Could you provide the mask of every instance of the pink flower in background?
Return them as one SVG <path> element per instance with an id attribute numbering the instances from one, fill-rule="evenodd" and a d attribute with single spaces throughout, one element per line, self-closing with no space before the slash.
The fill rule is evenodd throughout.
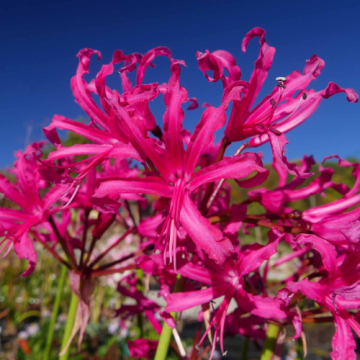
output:
<path id="1" fill-rule="evenodd" d="M 28 260 L 29 264 L 28 270 L 21 275 L 25 276 L 30 274 L 34 271 L 37 260 L 37 255 L 34 248 L 31 231 L 37 232 L 36 226 L 46 223 L 50 215 L 58 211 L 62 207 L 59 205 L 54 205 L 62 196 L 64 189 L 62 186 L 55 186 L 48 191 L 44 196 L 41 196 L 41 190 L 47 186 L 47 182 L 41 175 L 39 171 L 39 164 L 33 156 L 33 151 L 39 151 L 44 145 L 44 143 L 35 143 L 27 147 L 26 152 L 16 152 L 17 161 L 14 164 L 14 168 L 8 171 L 16 176 L 16 181 L 13 185 L 4 175 L 0 174 L 0 192 L 21 209 L 7 208 L 0 208 L 0 235 L 6 237 L 0 241 L 2 245 L 1 251 L 6 250 L 6 255 L 13 247 L 19 258 L 24 258 Z"/>
<path id="2" fill-rule="evenodd" d="M 226 263 L 223 271 L 217 268 L 203 267 L 195 265 L 189 262 L 179 268 L 178 271 L 183 277 L 188 278 L 210 286 L 202 290 L 171 294 L 166 297 L 167 305 L 166 312 L 180 312 L 195 306 L 207 303 L 221 296 L 225 296 L 210 323 L 210 326 L 205 333 L 200 342 L 200 346 L 206 335 L 213 327 L 215 332 L 212 350 L 210 357 L 211 358 L 215 349 L 217 336 L 220 335 L 220 345 L 222 353 L 224 353 L 224 347 L 223 340 L 225 328 L 226 315 L 231 299 L 234 297 L 240 309 L 244 311 L 262 318 L 271 319 L 292 319 L 296 328 L 296 337 L 300 336 L 301 328 L 298 317 L 295 313 L 292 314 L 278 299 L 269 297 L 255 296 L 245 291 L 245 285 L 243 277 L 258 269 L 264 261 L 268 260 L 272 255 L 276 253 L 276 248 L 280 241 L 282 236 L 274 232 L 269 232 L 269 242 L 265 247 L 258 244 L 249 245 L 246 250 L 238 254 L 238 259 L 236 262 L 232 260 Z"/>

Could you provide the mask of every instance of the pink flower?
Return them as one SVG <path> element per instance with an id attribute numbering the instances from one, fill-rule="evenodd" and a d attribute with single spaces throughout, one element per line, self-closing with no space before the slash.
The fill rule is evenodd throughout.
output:
<path id="1" fill-rule="evenodd" d="M 297 315 L 292 313 L 285 307 L 281 301 L 275 298 L 252 295 L 245 290 L 244 276 L 258 269 L 262 263 L 276 253 L 276 248 L 282 237 L 278 234 L 272 231 L 269 234 L 269 242 L 265 247 L 258 244 L 249 245 L 246 250 L 240 253 L 236 262 L 232 260 L 225 264 L 223 270 L 216 268 L 198 266 L 189 262 L 179 268 L 179 273 L 184 277 L 197 281 L 210 286 L 205 289 L 183 293 L 174 293 L 169 295 L 165 298 L 167 302 L 166 312 L 180 312 L 195 306 L 207 303 L 221 296 L 225 296 L 222 302 L 211 321 L 210 326 L 205 333 L 200 342 L 200 345 L 204 340 L 206 335 L 213 326 L 215 332 L 212 351 L 210 359 L 214 353 L 217 336 L 220 335 L 220 341 L 221 351 L 224 352 L 223 339 L 225 327 L 226 313 L 231 300 L 234 297 L 240 309 L 253 315 L 267 319 L 293 319 L 294 325 L 297 331 L 296 336 L 300 335 L 299 321 Z"/>
<path id="2" fill-rule="evenodd" d="M 352 89 L 344 89 L 332 82 L 322 91 L 306 90 L 311 81 L 316 79 L 325 65 L 324 61 L 315 54 L 308 60 L 303 74 L 296 70 L 285 78 L 278 78 L 278 83 L 274 90 L 257 105 L 253 107 L 256 99 L 271 67 L 276 49 L 268 45 L 265 39 L 265 30 L 258 28 L 254 28 L 246 34 L 242 44 L 242 51 L 246 52 L 247 45 L 252 38 L 260 36 L 260 53 L 255 63 L 255 67 L 248 84 L 244 89 L 242 99 L 233 99 L 233 106 L 229 122 L 225 130 L 225 137 L 230 143 L 251 138 L 248 146 L 255 147 L 270 141 L 274 156 L 277 162 L 292 174 L 306 176 L 306 173 L 299 172 L 295 164 L 289 164 L 284 154 L 284 147 L 287 143 L 284 133 L 296 127 L 306 120 L 318 107 L 322 99 L 326 99 L 335 94 L 342 92 L 346 94 L 348 102 L 358 102 L 358 94 Z M 221 50 L 212 53 L 206 52 L 197 54 L 199 66 L 209 81 L 221 80 L 225 90 L 240 81 L 241 72 L 234 57 L 228 52 Z M 206 70 L 212 70 L 214 74 L 212 78 L 207 74 Z M 224 68 L 229 72 L 228 78 L 224 74 Z M 300 90 L 299 94 L 293 99 L 296 90 Z"/>
<path id="3" fill-rule="evenodd" d="M 27 276 L 33 272 L 37 261 L 37 255 L 30 237 L 30 233 L 38 225 L 46 223 L 50 215 L 58 211 L 61 206 L 53 206 L 62 196 L 64 188 L 60 186 L 53 186 L 42 198 L 39 191 L 47 187 L 47 183 L 41 175 L 39 171 L 39 164 L 33 156 L 33 152 L 40 150 L 44 143 L 35 143 L 27 147 L 26 152 L 16 152 L 17 159 L 11 172 L 15 174 L 17 181 L 13 184 L 0 173 L 0 192 L 17 205 L 21 209 L 0 208 L 0 235 L 5 236 L 1 243 L 3 246 L 1 252 L 7 247 L 6 254 L 11 250 L 12 246 L 19 257 L 27 259 L 29 263 L 29 267 L 21 276 Z"/>
<path id="4" fill-rule="evenodd" d="M 359 252 L 357 248 L 359 240 L 359 225 L 355 225 L 348 237 L 350 244 L 351 251 L 338 259 L 334 258 L 336 253 L 333 247 L 333 257 L 329 256 L 329 244 L 327 248 L 320 251 L 324 264 L 329 270 L 329 277 L 321 279 L 319 282 L 309 282 L 308 279 L 298 282 L 288 282 L 285 288 L 294 293 L 301 291 L 308 298 L 312 299 L 329 310 L 334 317 L 336 331 L 332 343 L 333 351 L 331 354 L 334 360 L 348 360 L 356 359 L 356 355 L 354 351 L 356 346 L 351 330 L 352 328 L 359 337 L 360 335 L 360 327 L 352 315 L 345 310 L 348 309 L 358 309 L 360 298 L 360 275 L 358 267 L 359 259 Z M 352 236 L 356 233 L 356 239 Z"/>
<path id="5" fill-rule="evenodd" d="M 180 68 L 181 61 L 172 61 L 171 74 L 164 99 L 167 111 L 164 116 L 164 145 L 150 138 L 138 128 L 126 109 L 122 107 L 118 97 L 114 96 L 111 102 L 121 124 L 125 128 L 134 147 L 142 157 L 145 162 L 148 158 L 155 168 L 151 175 L 145 177 L 127 178 L 116 177 L 99 180 L 99 186 L 95 194 L 95 198 L 102 198 L 106 196 L 114 196 L 120 193 L 147 193 L 165 197 L 171 199 L 169 215 L 165 221 L 162 232 L 166 237 L 164 256 L 169 254 L 170 262 L 176 261 L 177 234 L 180 223 L 195 243 L 221 266 L 232 256 L 233 248 L 229 240 L 224 236 L 220 230 L 210 224 L 200 213 L 191 199 L 191 194 L 204 184 L 226 178 L 245 178 L 254 171 L 258 172 L 252 179 L 244 180 L 238 182 L 240 186 L 245 187 L 255 186 L 261 183 L 266 179 L 268 171 L 262 167 L 261 159 L 255 154 L 248 153 L 230 158 L 226 158 L 193 174 L 204 148 L 212 142 L 214 132 L 224 125 L 226 118 L 225 111 L 228 103 L 235 95 L 236 87 L 227 96 L 219 108 L 209 107 L 205 110 L 185 151 L 182 136 L 182 121 L 185 115 L 180 105 L 188 98 L 186 90 L 179 84 Z"/>

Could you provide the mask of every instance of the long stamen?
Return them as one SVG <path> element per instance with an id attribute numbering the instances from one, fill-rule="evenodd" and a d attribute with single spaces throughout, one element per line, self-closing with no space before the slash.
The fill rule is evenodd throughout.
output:
<path id="1" fill-rule="evenodd" d="M 307 94 L 305 93 L 303 93 L 296 107 L 293 111 L 286 119 L 287 120 L 289 120 L 296 112 L 299 108 L 303 101 L 306 100 L 307 96 Z"/>
<path id="2" fill-rule="evenodd" d="M 81 184 L 77 185 L 70 199 L 61 209 L 65 209 L 66 207 L 70 205 L 70 204 L 73 200 L 75 197 L 77 193 L 80 188 L 81 185 L 79 185 Z"/>
<path id="3" fill-rule="evenodd" d="M 175 327 L 172 331 L 173 333 L 173 335 L 179 350 L 182 357 L 184 357 L 186 356 L 186 352 L 183 345 L 181 341 L 181 339 Z"/>

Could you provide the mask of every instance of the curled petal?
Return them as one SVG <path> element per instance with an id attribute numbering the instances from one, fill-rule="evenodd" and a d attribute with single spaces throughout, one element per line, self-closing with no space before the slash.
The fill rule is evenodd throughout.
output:
<path id="1" fill-rule="evenodd" d="M 322 97 L 326 99 L 338 93 L 345 93 L 348 101 L 352 103 L 357 103 L 359 98 L 358 95 L 353 89 L 349 88 L 345 89 L 340 87 L 340 86 L 333 82 L 329 82 L 328 86 L 321 92 Z"/>
<path id="2" fill-rule="evenodd" d="M 33 242 L 29 237 L 27 233 L 24 233 L 19 239 L 15 240 L 14 245 L 14 249 L 16 253 L 20 259 L 27 259 L 28 261 L 28 269 L 20 276 L 27 276 L 31 274 L 34 270 L 37 262 L 37 256 L 36 252 L 34 248 Z"/>
<path id="3" fill-rule="evenodd" d="M 221 79 L 223 83 L 224 89 L 228 86 L 234 81 L 240 80 L 241 73 L 240 68 L 237 66 L 235 58 L 228 52 L 223 50 L 219 50 L 211 53 L 206 49 L 205 53 L 197 52 L 196 57 L 197 55 L 198 65 L 201 71 L 202 71 L 209 82 L 215 82 Z M 228 71 L 229 75 L 228 77 L 224 77 L 224 68 Z M 213 77 L 209 76 L 207 72 L 209 70 L 213 71 Z"/>
<path id="4" fill-rule="evenodd" d="M 109 104 L 104 100 L 108 94 L 107 88 L 105 84 L 106 77 L 112 74 L 114 70 L 114 64 L 118 64 L 122 61 L 128 61 L 129 57 L 124 55 L 121 50 L 116 50 L 113 54 L 112 60 L 108 65 L 103 65 L 96 77 L 94 83 L 97 93 L 100 97 L 100 101 L 103 108 L 109 116 L 111 108 Z"/>
<path id="5" fill-rule="evenodd" d="M 333 339 L 331 344 L 332 344 L 333 351 L 330 353 L 332 360 L 356 360 L 357 358 L 355 351 L 357 347 L 350 327 L 346 321 L 341 317 L 335 314 L 334 313 L 335 333 Z"/>
<path id="6" fill-rule="evenodd" d="M 315 53 L 308 61 L 307 59 L 306 65 L 303 72 L 306 74 L 310 73 L 315 77 L 319 76 L 321 72 L 325 65 L 325 61 L 317 56 Z"/>
<path id="7" fill-rule="evenodd" d="M 300 244 L 311 244 L 314 249 L 318 251 L 322 258 L 324 266 L 328 270 L 330 278 L 334 276 L 336 269 L 336 265 L 337 253 L 335 247 L 331 244 L 325 240 L 314 235 L 308 234 L 301 234 L 296 238 L 296 242 Z"/>
<path id="8" fill-rule="evenodd" d="M 193 98 L 189 98 L 185 101 L 190 102 L 190 104 L 187 108 L 187 110 L 194 110 L 198 108 L 199 106 L 197 99 L 198 98 L 192 97 Z"/>
<path id="9" fill-rule="evenodd" d="M 248 111 L 251 107 L 255 99 L 261 88 L 261 87 L 267 76 L 268 70 L 271 68 L 273 59 L 275 54 L 275 48 L 271 47 L 266 43 L 265 38 L 265 30 L 259 28 L 255 28 L 248 32 L 242 42 L 242 51 L 246 53 L 246 48 L 250 40 L 255 37 L 260 37 L 260 53 L 258 58 L 255 63 L 255 68 L 252 74 L 249 82 L 251 86 L 247 90 L 244 97 L 241 112 L 244 113 Z"/>
<path id="10" fill-rule="evenodd" d="M 281 166 L 287 170 L 290 174 L 295 175 L 299 177 L 304 178 L 311 176 L 314 173 L 309 173 L 301 172 L 297 164 L 288 162 L 287 158 L 284 154 L 284 147 L 288 142 L 284 134 L 278 135 L 275 134 L 271 131 L 266 131 L 269 137 L 273 155 L 275 161 Z"/>
<path id="11" fill-rule="evenodd" d="M 187 194 L 185 195 L 180 217 L 180 222 L 195 244 L 207 253 L 209 257 L 213 259 L 218 265 L 223 266 L 225 262 L 234 256 L 234 249 L 229 239 L 225 237 L 221 230 L 211 224 L 207 219 L 202 216 Z"/>
<path id="12" fill-rule="evenodd" d="M 142 58 L 139 64 L 139 65 L 136 78 L 136 83 L 137 85 L 142 84 L 144 75 L 146 70 L 148 66 L 154 67 L 155 65 L 151 63 L 157 56 L 164 56 L 169 58 L 170 60 L 172 54 L 170 50 L 166 47 L 162 46 L 159 46 L 147 52 Z"/>
<path id="13" fill-rule="evenodd" d="M 151 83 L 153 84 L 138 85 L 133 88 L 128 92 L 125 93 L 120 96 L 120 102 L 121 106 L 141 105 L 141 103 L 148 102 L 149 100 L 153 100 L 158 96 L 160 92 L 158 88 L 158 83 Z"/>
<path id="14" fill-rule="evenodd" d="M 77 71 L 75 76 L 71 80 L 71 87 L 76 101 L 93 121 L 105 129 L 107 129 L 108 116 L 104 113 L 100 109 L 92 98 L 90 93 L 87 87 L 87 84 L 83 78 L 84 74 L 89 72 L 90 57 L 94 54 L 98 54 L 98 60 L 102 59 L 101 58 L 101 53 L 98 51 L 90 49 L 82 49 L 78 54 L 79 59 L 79 63 Z"/>

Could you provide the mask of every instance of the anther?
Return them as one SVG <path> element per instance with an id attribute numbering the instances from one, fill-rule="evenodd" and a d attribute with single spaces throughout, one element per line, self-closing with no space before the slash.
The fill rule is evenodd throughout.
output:
<path id="1" fill-rule="evenodd" d="M 297 220 L 301 220 L 302 216 L 302 212 L 298 210 L 294 210 L 290 215 L 289 217 L 292 219 Z"/>
<path id="2" fill-rule="evenodd" d="M 222 356 L 225 357 L 227 356 L 228 350 L 224 351 L 226 352 L 223 352 Z"/>
<path id="3" fill-rule="evenodd" d="M 286 77 L 276 77 L 275 81 L 276 79 L 276 81 L 285 82 L 287 80 Z"/>
<path id="4" fill-rule="evenodd" d="M 272 98 L 271 97 L 270 101 L 272 108 L 275 108 L 276 104 L 276 101 Z"/>
<path id="5" fill-rule="evenodd" d="M 286 86 L 282 83 L 278 83 L 277 86 L 282 88 L 285 89 L 286 89 Z"/>
<path id="6" fill-rule="evenodd" d="M 306 100 L 307 99 L 307 95 L 308 94 L 304 93 L 302 95 L 303 100 Z"/>
<path id="7" fill-rule="evenodd" d="M 281 134 L 282 136 L 282 132 L 271 126 L 269 126 L 268 129 L 276 135 L 280 136 Z"/>

